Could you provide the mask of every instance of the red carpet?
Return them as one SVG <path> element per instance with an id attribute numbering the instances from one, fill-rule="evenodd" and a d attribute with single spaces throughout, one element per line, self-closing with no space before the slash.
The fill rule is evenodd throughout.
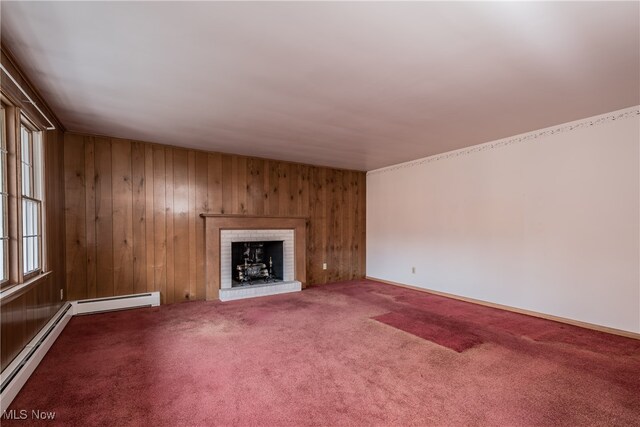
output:
<path id="1" fill-rule="evenodd" d="M 41 425 L 168 426 L 206 425 L 319 426 L 489 425 L 508 426 L 640 426 L 640 341 L 615 336 L 368 281 L 359 281 L 314 287 L 299 293 L 224 303 L 214 302 L 192 302 L 152 308 L 73 318 L 10 408 L 56 411 L 56 419 Z M 38 424 L 30 421 L 3 421 L 2 426 Z"/>

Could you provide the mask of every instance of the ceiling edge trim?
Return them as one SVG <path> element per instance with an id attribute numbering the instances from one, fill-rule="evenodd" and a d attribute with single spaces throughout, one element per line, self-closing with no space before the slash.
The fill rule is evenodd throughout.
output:
<path id="1" fill-rule="evenodd" d="M 640 115 L 640 105 L 623 109 L 600 115 L 574 121 L 521 134 L 511 137 L 505 138 L 460 149 L 426 157 L 374 170 L 368 171 L 366 175 L 374 175 L 417 166 L 436 161 L 448 159 L 512 145 L 520 143 L 531 142 L 538 139 L 561 133 L 571 132 L 572 131 L 638 116 Z"/>

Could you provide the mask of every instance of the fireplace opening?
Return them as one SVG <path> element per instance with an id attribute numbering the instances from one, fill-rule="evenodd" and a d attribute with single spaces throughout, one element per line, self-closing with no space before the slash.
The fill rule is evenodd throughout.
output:
<path id="1" fill-rule="evenodd" d="M 270 241 L 232 242 L 231 270 L 232 280 L 232 287 L 256 285 L 280 281 L 282 281 L 284 276 L 283 265 L 283 245 L 284 241 Z"/>

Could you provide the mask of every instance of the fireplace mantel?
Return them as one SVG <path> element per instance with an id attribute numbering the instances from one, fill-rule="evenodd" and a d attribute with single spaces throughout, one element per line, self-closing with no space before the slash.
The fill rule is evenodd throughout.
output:
<path id="1" fill-rule="evenodd" d="M 220 261 L 220 230 L 289 229 L 294 230 L 295 248 L 295 279 L 302 283 L 302 288 L 306 287 L 306 233 L 308 217 L 272 216 L 214 214 L 204 213 L 200 215 L 205 220 L 205 249 L 206 271 L 206 300 L 219 300 L 221 266 Z"/>

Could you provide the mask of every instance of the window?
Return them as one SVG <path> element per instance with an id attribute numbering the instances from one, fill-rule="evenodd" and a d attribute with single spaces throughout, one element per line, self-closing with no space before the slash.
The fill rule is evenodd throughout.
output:
<path id="1" fill-rule="evenodd" d="M 42 202 L 42 159 L 41 134 L 24 119 L 20 127 L 20 150 L 22 186 L 22 236 L 23 272 L 25 276 L 37 273 L 41 270 L 42 240 L 41 208 Z"/>
<path id="2" fill-rule="evenodd" d="M 3 285 L 7 282 L 9 278 L 8 251 L 9 247 L 8 224 L 8 198 L 7 175 L 7 146 L 6 123 L 5 111 L 4 107 L 0 106 L 0 211 L 2 214 L 2 218 L 0 222 L 0 284 Z"/>

